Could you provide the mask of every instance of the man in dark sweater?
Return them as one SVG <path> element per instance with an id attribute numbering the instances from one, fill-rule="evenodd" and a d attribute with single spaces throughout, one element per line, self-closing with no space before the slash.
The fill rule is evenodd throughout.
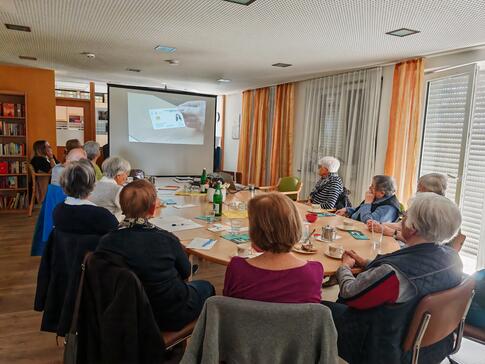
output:
<path id="1" fill-rule="evenodd" d="M 198 317 L 206 299 L 215 294 L 214 288 L 208 281 L 198 281 L 186 282 L 191 272 L 191 264 L 178 238 L 174 235 L 151 224 L 147 219 L 153 216 L 156 206 L 157 195 L 153 185 L 144 180 L 137 180 L 124 187 L 120 194 L 120 203 L 123 213 L 126 217 L 124 221 L 120 223 L 118 230 L 108 234 L 102 238 L 97 250 L 121 255 L 141 281 L 149 299 L 156 319 L 161 330 L 172 331 L 178 330 Z"/>

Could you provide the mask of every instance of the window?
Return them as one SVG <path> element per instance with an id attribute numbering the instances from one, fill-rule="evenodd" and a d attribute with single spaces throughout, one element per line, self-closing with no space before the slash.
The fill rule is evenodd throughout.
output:
<path id="1" fill-rule="evenodd" d="M 470 272 L 485 265 L 485 206 L 484 202 L 485 194 L 485 69 L 480 69 L 477 65 L 473 65 L 433 75 L 427 79 L 426 108 L 424 114 L 424 122 L 420 170 L 420 175 L 433 172 L 438 172 L 448 175 L 448 184 L 447 197 L 455 201 L 460 207 L 462 214 L 462 232 L 467 238 L 461 252 L 465 265 L 466 270 Z"/>

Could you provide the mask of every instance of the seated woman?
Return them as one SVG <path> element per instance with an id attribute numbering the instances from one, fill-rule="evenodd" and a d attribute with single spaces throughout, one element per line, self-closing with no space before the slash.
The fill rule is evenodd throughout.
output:
<path id="1" fill-rule="evenodd" d="M 40 173 L 49 173 L 54 166 L 59 163 L 53 154 L 52 148 L 48 142 L 44 140 L 37 140 L 33 145 L 34 156 L 30 162 L 35 172 Z"/>
<path id="2" fill-rule="evenodd" d="M 321 177 L 310 194 L 310 202 L 314 204 L 319 204 L 324 209 L 333 209 L 341 193 L 344 191 L 343 182 L 341 178 L 337 173 L 340 166 L 339 160 L 333 157 L 327 156 L 319 160 L 319 174 Z"/>
<path id="3" fill-rule="evenodd" d="M 52 168 L 51 173 L 51 184 L 58 186 L 60 186 L 60 178 L 66 166 L 72 162 L 81 160 L 82 159 L 86 159 L 86 155 L 85 151 L 81 148 L 73 148 L 67 153 L 65 162 L 62 164 L 58 164 Z"/>
<path id="4" fill-rule="evenodd" d="M 323 277 L 323 268 L 320 262 L 302 260 L 291 253 L 292 246 L 300 240 L 302 233 L 301 219 L 293 202 L 284 195 L 275 192 L 256 196 L 248 202 L 249 232 L 253 248 L 264 254 L 247 260 L 240 257 L 235 257 L 231 259 L 226 271 L 223 295 L 237 298 L 280 303 L 319 303 L 321 298 L 321 288 Z"/>
<path id="5" fill-rule="evenodd" d="M 353 219 L 366 223 L 368 220 L 372 220 L 380 222 L 393 222 L 398 219 L 400 212 L 400 203 L 395 195 L 396 189 L 394 178 L 389 176 L 381 175 L 377 175 L 372 178 L 372 183 L 365 195 L 365 200 L 356 208 L 349 207 L 340 209 L 336 212 L 338 215 L 350 217 Z"/>
<path id="6" fill-rule="evenodd" d="M 97 163 L 96 163 L 101 154 L 100 147 L 99 143 L 98 143 L 94 141 L 89 141 L 85 143 L 83 147 L 87 155 L 87 160 L 88 158 L 91 162 L 95 170 L 96 176 L 96 180 L 99 181 L 103 176 L 103 174 L 100 168 Z"/>
<path id="7" fill-rule="evenodd" d="M 159 326 L 161 330 L 177 331 L 198 317 L 207 298 L 215 294 L 214 288 L 208 281 L 197 281 L 185 282 L 191 273 L 191 264 L 178 238 L 174 235 L 151 224 L 148 219 L 153 216 L 156 208 L 157 195 L 154 186 L 145 180 L 136 180 L 123 188 L 120 195 L 120 202 L 122 210 L 126 218 L 119 226 L 118 230 L 108 234 L 102 238 L 97 250 L 104 251 L 121 255 L 143 284 Z"/>
<path id="8" fill-rule="evenodd" d="M 432 192 L 445 197 L 447 186 L 447 177 L 440 173 L 430 173 L 419 177 L 417 185 L 417 193 L 426 192 Z M 387 223 L 379 224 L 379 222 L 372 220 L 367 221 L 368 228 L 370 231 L 374 230 L 378 232 L 382 230 L 384 235 L 388 236 L 392 236 L 398 240 L 403 241 L 401 233 L 401 223 Z"/>
<path id="9" fill-rule="evenodd" d="M 461 215 L 457 206 L 445 197 L 430 192 L 418 194 L 402 221 L 402 233 L 407 242 L 408 247 L 389 254 L 379 256 L 373 261 L 367 261 L 352 251 L 346 251 L 342 259 L 342 265 L 337 271 L 336 275 L 340 288 L 340 303 L 324 303 L 331 308 L 338 333 L 339 355 L 348 362 L 359 362 L 358 358 L 366 358 L 369 363 L 375 362 L 398 363 L 402 362 L 401 344 L 414 310 L 421 298 L 431 293 L 449 289 L 460 284 L 462 277 L 462 263 L 456 251 L 442 243 L 456 234 L 461 224 Z M 441 362 L 442 358 L 431 359 L 433 355 L 444 353 L 453 341 L 451 337 L 423 350 L 420 354 L 420 362 Z M 355 278 L 352 272 L 355 265 L 365 270 Z"/>
<path id="10" fill-rule="evenodd" d="M 123 221 L 123 217 L 119 200 L 119 196 L 123 185 L 127 180 L 131 167 L 129 162 L 120 157 L 112 157 L 107 159 L 103 162 L 102 167 L 104 174 L 100 181 L 97 182 L 93 191 L 89 198 L 93 202 L 97 205 L 104 207 L 114 214 L 119 221 Z"/>
<path id="11" fill-rule="evenodd" d="M 60 183 L 67 197 L 65 201 L 56 206 L 53 212 L 54 227 L 58 230 L 78 234 L 88 234 L 103 235 L 117 228 L 118 222 L 114 215 L 104 208 L 97 206 L 87 199 L 93 189 L 95 184 L 95 174 L 91 164 L 88 160 L 83 159 L 76 162 L 72 162 L 67 165 L 60 178 Z"/>

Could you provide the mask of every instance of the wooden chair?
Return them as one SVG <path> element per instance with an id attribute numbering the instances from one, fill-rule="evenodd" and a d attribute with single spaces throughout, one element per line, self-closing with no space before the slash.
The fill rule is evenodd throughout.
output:
<path id="1" fill-rule="evenodd" d="M 295 201 L 299 201 L 299 195 L 301 191 L 302 187 L 302 182 L 299 177 L 289 176 L 287 177 L 283 177 L 279 179 L 277 185 L 271 186 L 263 186 L 259 187 L 260 190 L 269 191 L 275 190 L 286 195 L 290 198 Z"/>
<path id="2" fill-rule="evenodd" d="M 447 355 L 455 353 L 459 350 L 463 334 L 465 318 L 471 303 L 474 293 L 474 288 L 475 282 L 473 278 L 469 278 L 463 282 L 458 286 L 448 290 L 431 294 L 424 297 L 417 306 L 406 337 L 403 344 L 403 351 L 407 352 L 412 350 L 412 364 L 418 363 L 420 349 L 435 344 L 455 331 L 456 337 L 453 351 Z"/>
<path id="3" fill-rule="evenodd" d="M 240 184 L 242 183 L 242 172 L 238 172 L 222 170 L 223 171 L 219 171 L 223 173 L 230 174 L 233 178 L 234 182 Z"/>
<path id="4" fill-rule="evenodd" d="M 35 201 L 38 203 L 42 203 L 44 199 L 46 193 L 50 178 L 51 174 L 49 173 L 41 173 L 35 172 L 33 167 L 29 162 L 28 168 L 31 179 L 32 191 L 28 212 L 28 217 L 32 216 L 32 213 Z"/>
<path id="5" fill-rule="evenodd" d="M 186 325 L 185 327 L 180 330 L 175 332 L 171 332 L 167 331 L 161 333 L 162 339 L 165 345 L 165 350 L 170 350 L 179 343 L 183 343 L 184 351 L 187 344 L 187 341 L 191 336 L 197 322 L 197 320 L 195 320 Z"/>

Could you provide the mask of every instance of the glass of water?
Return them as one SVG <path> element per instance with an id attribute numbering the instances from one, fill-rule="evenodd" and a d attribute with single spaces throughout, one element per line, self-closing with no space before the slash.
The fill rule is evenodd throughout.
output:
<path id="1" fill-rule="evenodd" d="M 241 231 L 242 226 L 242 222 L 241 219 L 232 218 L 234 219 L 230 219 L 230 222 L 231 234 L 235 235 L 239 235 Z"/>
<path id="2" fill-rule="evenodd" d="M 372 248 L 376 255 L 381 253 L 381 248 L 383 237 L 383 228 L 381 227 L 378 228 L 379 232 L 376 231 L 375 226 L 374 222 L 372 222 L 372 229 L 371 234 L 372 244 Z"/>

